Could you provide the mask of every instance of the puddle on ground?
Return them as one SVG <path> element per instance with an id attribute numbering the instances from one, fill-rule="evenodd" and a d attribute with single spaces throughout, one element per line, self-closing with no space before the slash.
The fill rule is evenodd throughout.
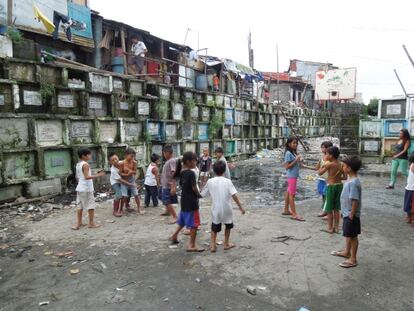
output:
<path id="1" fill-rule="evenodd" d="M 232 179 L 236 188 L 240 192 L 247 192 L 254 193 L 253 200 L 248 204 L 252 207 L 272 207 L 276 205 L 284 204 L 284 197 L 287 186 L 287 178 L 282 175 L 286 172 L 281 163 L 267 164 L 269 163 L 252 163 L 246 164 L 240 163 L 232 171 Z M 308 181 L 303 179 L 306 174 L 307 173 L 302 171 L 301 175 L 302 179 L 299 178 L 296 201 L 299 201 L 318 197 L 316 190 L 316 181 Z"/>

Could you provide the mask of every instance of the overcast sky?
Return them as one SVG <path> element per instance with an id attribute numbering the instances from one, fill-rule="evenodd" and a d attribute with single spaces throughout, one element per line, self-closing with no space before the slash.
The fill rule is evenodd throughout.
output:
<path id="1" fill-rule="evenodd" d="M 186 43 L 197 50 L 199 36 L 200 48 L 207 47 L 210 55 L 229 58 L 248 65 L 247 36 L 250 28 L 252 35 L 252 43 L 255 55 L 255 68 L 264 71 L 276 71 L 276 43 L 279 47 L 279 57 L 280 71 L 287 71 L 290 59 L 297 59 L 321 62 L 330 62 L 342 68 L 357 67 L 357 92 L 362 92 L 365 103 L 372 97 L 389 97 L 403 93 L 392 70 L 396 68 L 408 92 L 414 93 L 414 69 L 410 64 L 402 48 L 405 43 L 414 58 L 414 25 L 413 21 L 414 1 L 395 0 L 391 1 L 335 0 L 325 0 L 267 1 L 263 0 L 247 1 L 214 0 L 206 1 L 187 0 L 183 1 L 153 0 L 149 1 L 117 0 L 116 2 L 107 0 L 91 0 L 91 8 L 101 13 L 105 18 L 117 20 L 148 31 L 154 35 L 183 44 L 187 28 L 190 28 Z"/>

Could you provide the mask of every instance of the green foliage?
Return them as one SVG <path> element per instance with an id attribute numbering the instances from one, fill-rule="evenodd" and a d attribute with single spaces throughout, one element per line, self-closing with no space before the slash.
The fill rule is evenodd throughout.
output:
<path id="1" fill-rule="evenodd" d="M 17 28 L 13 27 L 8 27 L 7 30 L 7 35 L 11 40 L 14 43 L 20 43 L 22 40 L 23 36 L 22 34 Z"/>
<path id="2" fill-rule="evenodd" d="M 207 106 L 211 107 L 216 108 L 217 105 L 215 101 L 213 100 L 211 100 L 207 102 Z"/>
<path id="3" fill-rule="evenodd" d="M 221 116 L 216 114 L 214 114 L 210 122 L 208 130 L 208 134 L 210 138 L 210 139 L 215 137 L 217 135 L 218 131 L 222 126 L 223 124 L 223 120 Z"/>
<path id="4" fill-rule="evenodd" d="M 44 83 L 40 85 L 40 92 L 43 103 L 51 99 L 55 94 L 55 88 L 53 84 L 45 83 Z"/>
<path id="5" fill-rule="evenodd" d="M 160 99 L 158 103 L 155 106 L 155 110 L 157 114 L 160 119 L 166 119 L 168 118 L 169 108 L 168 101 L 164 99 Z"/>
<path id="6" fill-rule="evenodd" d="M 187 110 L 191 112 L 192 110 L 196 105 L 196 101 L 192 98 L 187 98 L 184 105 Z"/>
<path id="7" fill-rule="evenodd" d="M 148 146 L 151 142 L 152 138 L 152 137 L 150 133 L 148 132 L 144 132 L 144 140 Z"/>
<path id="8" fill-rule="evenodd" d="M 372 98 L 367 106 L 367 111 L 368 115 L 373 116 L 377 116 L 378 114 L 378 102 L 379 102 L 378 98 L 374 97 L 375 98 Z"/>

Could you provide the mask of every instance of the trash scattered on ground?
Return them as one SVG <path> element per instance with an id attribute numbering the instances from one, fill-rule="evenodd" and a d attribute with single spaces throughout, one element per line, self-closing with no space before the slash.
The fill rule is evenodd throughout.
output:
<path id="1" fill-rule="evenodd" d="M 196 278 L 195 280 L 197 283 L 201 283 L 201 279 L 200 278 Z"/>
<path id="2" fill-rule="evenodd" d="M 115 220 L 111 219 L 113 220 L 105 220 L 105 222 L 110 223 L 115 223 Z"/>
<path id="3" fill-rule="evenodd" d="M 45 254 L 43 255 L 48 256 L 53 254 L 53 252 L 49 251 L 48 251 L 43 253 Z"/>
<path id="4" fill-rule="evenodd" d="M 100 263 L 100 264 L 102 268 L 103 269 L 107 269 L 107 267 L 104 263 Z"/>
<path id="5" fill-rule="evenodd" d="M 65 252 L 59 252 L 54 254 L 54 256 L 60 257 L 71 258 L 75 256 L 75 253 L 73 251 L 69 250 Z"/>
<path id="6" fill-rule="evenodd" d="M 49 305 L 50 302 L 48 301 L 41 301 L 43 302 L 39 302 L 39 306 L 42 306 Z"/>
<path id="7" fill-rule="evenodd" d="M 112 296 L 107 302 L 112 304 L 117 303 L 121 303 L 126 301 L 125 297 L 119 294 L 116 294 Z"/>
<path id="8" fill-rule="evenodd" d="M 256 295 L 257 293 L 256 288 L 254 286 L 248 285 L 246 289 L 248 293 L 252 295 Z"/>
<path id="9" fill-rule="evenodd" d="M 285 252 L 281 252 L 278 254 L 282 255 L 285 255 Z"/>
<path id="10" fill-rule="evenodd" d="M 147 286 L 147 288 L 152 289 L 150 290 L 155 291 L 156 287 L 154 286 Z"/>
<path id="11" fill-rule="evenodd" d="M 71 275 L 78 274 L 80 271 L 80 269 L 76 268 L 75 269 L 71 269 L 70 272 Z"/>
<path id="12" fill-rule="evenodd" d="M 263 290 L 263 291 L 267 289 L 267 287 L 263 286 L 258 286 L 257 289 L 262 290 Z"/>
<path id="13" fill-rule="evenodd" d="M 127 283 L 116 288 L 114 289 L 118 291 L 124 290 L 122 289 L 132 284 L 136 284 L 137 282 L 135 281 L 131 281 Z"/>
<path id="14" fill-rule="evenodd" d="M 247 249 L 252 249 L 252 246 L 250 245 L 241 245 L 238 247 L 242 248 Z"/>
<path id="15" fill-rule="evenodd" d="M 176 245 L 169 245 L 168 247 L 171 249 L 176 249 L 179 247 Z"/>
<path id="16" fill-rule="evenodd" d="M 302 307 L 297 311 L 311 311 L 309 309 Z"/>
<path id="17" fill-rule="evenodd" d="M 112 251 L 106 251 L 104 252 L 105 256 L 117 256 L 117 253 Z"/>
<path id="18" fill-rule="evenodd" d="M 309 236 L 305 238 L 296 238 L 293 236 L 289 236 L 283 235 L 281 236 L 273 237 L 271 238 L 271 242 L 278 242 L 282 243 L 286 245 L 288 245 L 289 244 L 285 242 L 289 240 L 298 241 L 305 241 L 311 238 L 311 236 Z"/>
<path id="19" fill-rule="evenodd" d="M 165 298 L 164 297 L 163 302 L 168 302 L 169 300 L 169 298 Z"/>

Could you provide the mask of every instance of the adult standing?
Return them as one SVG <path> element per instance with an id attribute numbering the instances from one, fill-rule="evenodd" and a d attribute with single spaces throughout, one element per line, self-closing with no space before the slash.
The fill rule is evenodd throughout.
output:
<path id="1" fill-rule="evenodd" d="M 137 74 L 144 74 L 145 60 L 145 56 L 148 51 L 146 46 L 144 42 L 142 41 L 140 37 L 136 36 L 133 36 L 131 40 L 132 40 L 132 44 L 131 51 L 133 55 L 130 60 L 130 64 L 131 64 L 135 65 L 137 72 Z"/>
<path id="2" fill-rule="evenodd" d="M 393 154 L 393 158 L 391 164 L 391 171 L 390 184 L 385 188 L 390 189 L 394 189 L 395 184 L 397 176 L 398 169 L 399 167 L 401 172 L 406 178 L 408 175 L 408 151 L 410 147 L 411 142 L 409 133 L 407 129 L 402 129 L 399 134 L 399 139 L 397 143 L 394 147 Z"/>

